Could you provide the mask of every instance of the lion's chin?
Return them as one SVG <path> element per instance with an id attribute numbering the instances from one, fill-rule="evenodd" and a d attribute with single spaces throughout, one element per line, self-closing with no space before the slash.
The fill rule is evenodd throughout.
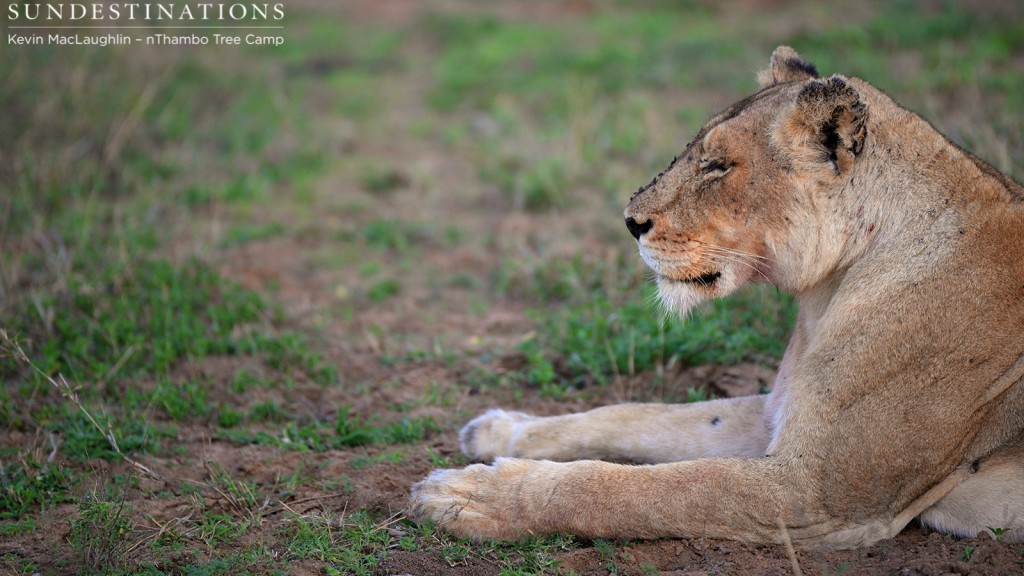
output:
<path id="1" fill-rule="evenodd" d="M 707 299 L 726 295 L 731 292 L 735 279 L 725 271 L 713 271 L 689 278 L 679 279 L 658 275 L 657 280 L 661 302 L 672 312 L 685 315 L 701 302 Z"/>
<path id="2" fill-rule="evenodd" d="M 665 277 L 659 277 L 657 282 L 660 299 L 667 309 L 676 314 L 685 315 L 702 301 L 710 296 L 707 290 L 700 288 L 693 282 L 673 280 Z"/>

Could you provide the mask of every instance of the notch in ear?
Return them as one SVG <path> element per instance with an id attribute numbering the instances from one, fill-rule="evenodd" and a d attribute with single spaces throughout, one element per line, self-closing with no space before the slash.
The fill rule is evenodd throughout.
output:
<path id="1" fill-rule="evenodd" d="M 761 88 L 767 88 L 779 84 L 817 79 L 819 75 L 815 66 L 802 59 L 800 55 L 792 48 L 788 46 L 779 46 L 773 51 L 769 68 L 759 72 L 757 76 L 758 82 Z"/>
<path id="2" fill-rule="evenodd" d="M 855 87 L 845 78 L 835 75 L 825 79 L 813 80 L 805 85 L 797 97 L 794 109 L 787 116 L 782 127 L 783 133 L 779 134 L 793 152 L 797 160 L 813 164 L 828 163 L 837 174 L 844 172 L 863 149 L 867 135 L 867 122 L 868 110 Z"/>

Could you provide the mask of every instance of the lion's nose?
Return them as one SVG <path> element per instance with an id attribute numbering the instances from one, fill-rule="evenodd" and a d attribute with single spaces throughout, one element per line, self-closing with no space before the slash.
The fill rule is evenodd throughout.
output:
<path id="1" fill-rule="evenodd" d="M 632 217 L 626 217 L 625 222 L 626 226 L 635 239 L 639 240 L 641 236 L 650 230 L 653 226 L 653 220 L 649 219 L 643 222 L 638 222 Z"/>

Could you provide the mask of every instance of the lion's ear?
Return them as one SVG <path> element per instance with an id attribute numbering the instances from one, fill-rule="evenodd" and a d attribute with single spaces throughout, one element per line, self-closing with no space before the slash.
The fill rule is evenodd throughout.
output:
<path id="1" fill-rule="evenodd" d="M 795 50 L 788 46 L 779 46 L 773 52 L 769 68 L 759 72 L 757 76 L 758 82 L 761 88 L 765 88 L 779 84 L 814 79 L 820 77 L 815 66 L 803 60 Z"/>
<path id="2" fill-rule="evenodd" d="M 867 109 L 855 87 L 841 76 L 832 76 L 825 79 L 810 81 L 801 91 L 797 97 L 794 109 L 786 117 L 782 126 L 783 133 L 776 136 L 787 142 L 796 159 L 813 164 L 828 163 L 838 173 L 844 172 L 863 149 L 867 134 Z"/>

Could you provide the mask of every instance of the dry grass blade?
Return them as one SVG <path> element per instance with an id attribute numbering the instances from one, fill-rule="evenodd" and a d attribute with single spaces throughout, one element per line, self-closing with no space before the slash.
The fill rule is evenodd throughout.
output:
<path id="1" fill-rule="evenodd" d="M 136 526 L 136 532 L 146 532 L 144 536 L 135 542 L 126 550 L 125 555 L 130 554 L 140 548 L 151 543 L 159 540 L 166 534 L 176 531 L 178 527 L 185 525 L 193 519 L 191 513 L 183 517 L 171 518 L 162 524 L 151 515 L 148 516 L 149 521 L 153 523 L 154 527 L 140 526 Z M 183 535 L 187 535 L 197 530 L 197 527 L 193 527 L 182 532 Z"/>
<path id="2" fill-rule="evenodd" d="M 265 517 L 279 513 L 287 510 L 294 513 L 292 506 L 314 502 L 319 503 L 328 500 L 348 496 L 348 492 L 339 492 L 333 494 L 303 498 L 286 502 L 279 502 L 277 506 L 266 510 L 260 514 Z"/>
<path id="3" fill-rule="evenodd" d="M 109 421 L 106 427 L 102 426 L 82 403 L 76 391 L 62 375 L 58 374 L 56 379 L 48 375 L 32 362 L 16 340 L 11 338 L 5 329 L 0 329 L 0 355 L 7 356 L 29 367 L 56 388 L 62 396 L 74 403 L 90 422 L 103 436 L 117 455 L 141 473 L 155 480 L 162 480 L 161 476 L 148 467 L 125 454 L 119 446 L 115 435 Z"/>
<path id="4" fill-rule="evenodd" d="M 260 497 L 247 482 L 236 480 L 226 471 L 217 466 L 216 471 L 211 464 L 217 464 L 210 460 L 204 460 L 204 465 L 210 480 L 199 484 L 211 490 L 226 503 L 231 511 L 238 516 L 247 518 L 254 525 L 258 525 L 268 513 L 270 506 L 270 496 Z"/>
<path id="5" fill-rule="evenodd" d="M 791 562 L 792 569 L 795 576 L 802 576 L 802 572 L 791 540 L 784 522 L 780 517 L 778 522 L 787 555 Z"/>
<path id="6" fill-rule="evenodd" d="M 129 114 L 118 122 L 107 139 L 103 149 L 102 160 L 104 168 L 109 171 L 114 171 L 120 160 L 123 147 L 130 137 L 138 128 L 143 116 L 163 86 L 163 81 L 170 71 L 169 67 L 157 78 L 147 83 L 138 97 Z"/>

